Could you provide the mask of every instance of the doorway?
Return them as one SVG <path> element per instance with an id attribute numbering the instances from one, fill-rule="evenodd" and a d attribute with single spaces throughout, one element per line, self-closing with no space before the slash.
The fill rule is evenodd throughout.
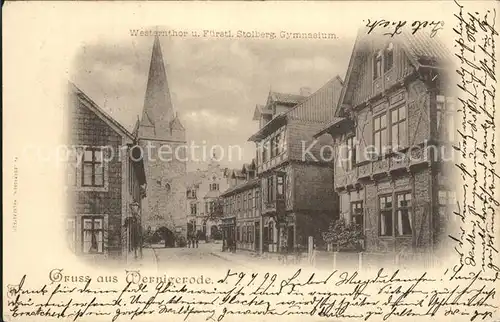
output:
<path id="1" fill-rule="evenodd" d="M 256 251 L 260 251 L 260 224 L 259 222 L 255 222 L 254 224 L 255 228 L 255 235 L 254 244 L 254 248 Z"/>

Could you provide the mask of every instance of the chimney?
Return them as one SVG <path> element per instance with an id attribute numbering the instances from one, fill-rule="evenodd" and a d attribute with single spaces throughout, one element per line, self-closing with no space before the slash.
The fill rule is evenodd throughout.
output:
<path id="1" fill-rule="evenodd" d="M 311 88 L 309 87 L 301 87 L 300 90 L 300 95 L 303 96 L 310 96 L 311 94 Z"/>

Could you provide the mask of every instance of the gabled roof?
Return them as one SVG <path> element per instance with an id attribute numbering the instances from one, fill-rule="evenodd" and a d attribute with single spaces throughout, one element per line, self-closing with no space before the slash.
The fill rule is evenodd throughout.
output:
<path id="1" fill-rule="evenodd" d="M 260 179 L 259 178 L 256 178 L 249 180 L 228 189 L 221 194 L 220 193 L 220 197 L 227 197 L 236 193 L 250 189 L 256 187 L 258 187 L 260 183 Z"/>
<path id="2" fill-rule="evenodd" d="M 248 171 L 254 171 L 256 168 L 255 161 L 256 160 L 252 159 L 251 163 L 247 164 L 248 163 L 243 164 L 241 172 L 244 174 L 248 173 Z"/>
<path id="3" fill-rule="evenodd" d="M 349 118 L 341 117 L 335 117 L 332 121 L 325 126 L 318 132 L 314 134 L 314 138 L 318 138 L 319 137 L 327 132 L 328 132 L 332 133 L 334 130 L 338 130 L 343 131 L 346 129 L 344 127 L 346 123 L 348 126 L 352 124 Z"/>
<path id="4" fill-rule="evenodd" d="M 134 136 L 123 126 L 111 116 L 97 105 L 95 102 L 73 83 L 69 81 L 68 83 L 70 92 L 74 93 L 80 101 L 84 102 L 86 107 L 90 109 L 93 112 L 101 119 L 118 133 L 118 134 L 131 140 L 134 140 Z"/>
<path id="5" fill-rule="evenodd" d="M 274 118 L 248 139 L 250 141 L 259 141 L 271 133 L 276 129 L 284 125 L 291 119 L 301 120 L 320 124 L 330 122 L 333 118 L 336 112 L 339 97 L 342 91 L 343 83 L 341 77 L 337 75 L 315 92 L 290 109 L 277 115 Z"/>
<path id="6" fill-rule="evenodd" d="M 233 171 L 231 177 L 232 178 L 246 178 L 246 177 L 242 170 L 237 169 L 233 169 Z"/>
<path id="7" fill-rule="evenodd" d="M 429 66 L 447 65 L 452 61 L 453 57 L 449 50 L 440 40 L 437 36 L 431 37 L 429 33 L 419 31 L 414 34 L 407 32 L 402 33 L 400 42 L 409 58 L 416 67 Z"/>
<path id="8" fill-rule="evenodd" d="M 255 109 L 254 112 L 253 118 L 252 120 L 256 121 L 260 119 L 261 115 L 264 114 L 272 115 L 272 110 L 268 107 L 264 105 L 257 104 Z"/>
<path id="9" fill-rule="evenodd" d="M 282 92 L 269 91 L 268 103 L 273 102 L 279 103 L 287 105 L 293 105 L 298 104 L 305 100 L 307 96 L 300 95 L 298 94 L 280 93 Z"/>
<path id="10" fill-rule="evenodd" d="M 360 71 L 356 70 L 355 66 L 359 66 L 359 60 L 366 54 L 370 42 L 385 42 L 390 41 L 400 46 L 411 63 L 416 70 L 422 67 L 439 68 L 448 65 L 452 62 L 452 54 L 440 40 L 437 35 L 431 37 L 429 32 L 422 30 L 414 34 L 408 31 L 405 31 L 391 38 L 387 36 L 379 34 L 372 34 L 368 35 L 361 30 L 359 30 L 352 52 L 348 66 L 345 81 L 345 85 L 340 96 L 339 103 L 341 107 L 346 101 L 346 94 L 352 85 L 350 81 L 359 76 Z"/>

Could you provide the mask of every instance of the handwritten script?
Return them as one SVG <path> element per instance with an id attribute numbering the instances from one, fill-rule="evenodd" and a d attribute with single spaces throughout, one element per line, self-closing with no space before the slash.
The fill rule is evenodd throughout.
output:
<path id="1" fill-rule="evenodd" d="M 430 35 L 430 37 L 434 37 L 438 31 L 444 28 L 444 21 L 421 21 L 417 20 L 412 22 L 402 21 L 391 21 L 382 19 L 380 20 L 374 20 L 368 19 L 365 26 L 367 29 L 367 34 L 371 33 L 375 30 L 379 30 L 383 31 L 383 35 L 393 37 L 396 35 L 401 34 L 404 28 L 410 28 L 412 35 L 420 31 L 427 30 Z"/>
<path id="2" fill-rule="evenodd" d="M 457 23 L 453 30 L 457 37 L 455 41 L 456 51 L 455 55 L 458 59 L 459 67 L 456 71 L 460 79 L 457 85 L 460 91 L 458 99 L 459 103 L 458 110 L 462 120 L 458 127 L 458 131 L 460 138 L 456 148 L 461 155 L 461 162 L 456 164 L 460 171 L 463 199 L 456 214 L 461 220 L 460 231 L 457 236 L 450 236 L 456 243 L 455 249 L 462 264 L 486 270 L 500 271 L 500 268 L 495 229 L 495 215 L 500 205 L 497 194 L 496 180 L 500 178 L 496 171 L 497 163 L 495 140 L 495 133 L 496 127 L 494 118 L 496 113 L 495 101 L 497 84 L 495 71 L 496 65 L 495 38 L 499 35 L 495 28 L 496 9 L 487 10 L 483 15 L 477 12 L 468 12 L 464 6 L 455 1 L 458 11 L 455 15 Z"/>
<path id="3" fill-rule="evenodd" d="M 91 279 L 76 283 L 57 283 L 51 282 L 41 285 L 31 284 L 29 276 L 22 276 L 18 284 L 8 286 L 8 309 L 12 317 L 20 319 L 36 316 L 52 317 L 76 321 L 97 316 L 105 316 L 109 321 L 128 320 L 145 315 L 190 317 L 195 315 L 202 316 L 208 321 L 221 321 L 231 316 L 245 315 L 266 316 L 288 316 L 334 318 L 342 319 L 387 320 L 392 317 L 447 316 L 466 317 L 469 321 L 482 320 L 492 317 L 497 308 L 495 298 L 496 292 L 493 286 L 499 278 L 498 273 L 488 276 L 481 272 L 464 272 L 461 265 L 452 270 L 447 270 L 440 276 L 430 276 L 426 272 L 410 277 L 398 271 L 389 271 L 382 269 L 370 276 L 361 277 L 357 272 L 305 273 L 299 269 L 293 273 L 281 276 L 277 273 L 250 273 L 229 270 L 209 284 L 197 285 L 167 282 L 149 283 L 135 283 L 127 275 L 117 283 L 98 283 Z"/>

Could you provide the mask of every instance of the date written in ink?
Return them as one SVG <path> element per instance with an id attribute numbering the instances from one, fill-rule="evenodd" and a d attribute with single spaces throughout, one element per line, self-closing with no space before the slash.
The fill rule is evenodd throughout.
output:
<path id="1" fill-rule="evenodd" d="M 423 30 L 430 30 L 430 37 L 434 37 L 439 30 L 443 29 L 444 25 L 444 21 L 422 21 L 416 20 L 411 23 L 404 21 L 391 21 L 382 19 L 380 20 L 374 20 L 368 19 L 366 23 L 367 33 L 368 34 L 372 33 L 375 29 L 384 31 L 383 35 L 393 37 L 401 33 L 404 28 L 409 28 L 412 34 L 416 33 Z"/>

